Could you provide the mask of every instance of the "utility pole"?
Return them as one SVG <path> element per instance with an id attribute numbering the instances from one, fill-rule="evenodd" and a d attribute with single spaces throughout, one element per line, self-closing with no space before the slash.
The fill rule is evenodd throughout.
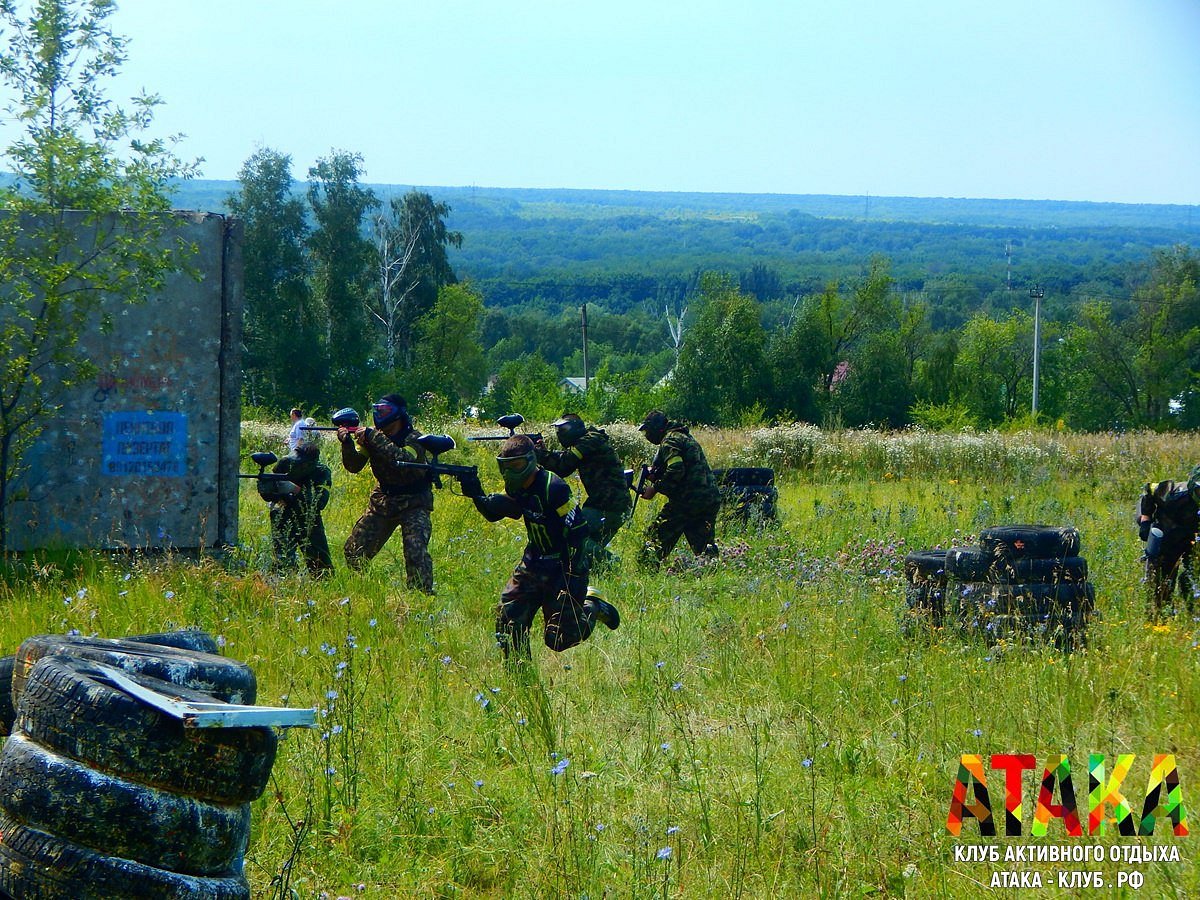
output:
<path id="1" fill-rule="evenodd" d="M 586 395 L 588 388 L 588 350 L 587 331 L 588 325 L 586 303 L 581 305 L 582 337 L 583 367 L 583 375 L 584 391 Z"/>
<path id="2" fill-rule="evenodd" d="M 1039 285 L 1035 284 L 1030 290 L 1030 296 L 1035 302 L 1034 318 L 1033 376 L 1032 395 L 1032 413 L 1035 419 L 1038 412 L 1039 390 L 1040 344 L 1040 305 L 1045 293 L 1044 289 Z"/>

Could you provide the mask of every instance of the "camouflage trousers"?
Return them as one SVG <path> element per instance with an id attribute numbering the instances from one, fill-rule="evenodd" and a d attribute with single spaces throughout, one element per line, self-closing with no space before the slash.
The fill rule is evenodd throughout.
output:
<path id="1" fill-rule="evenodd" d="M 594 612 L 584 604 L 587 595 L 588 575 L 586 567 L 568 571 L 570 567 L 562 565 L 528 564 L 524 558 L 517 566 L 501 594 L 497 615 L 496 632 L 497 642 L 507 660 L 511 653 L 527 658 L 530 654 L 530 632 L 535 615 L 540 608 L 543 613 L 543 638 L 546 645 L 555 652 L 560 652 L 587 640 L 595 626 Z"/>
<path id="2" fill-rule="evenodd" d="M 647 529 L 645 542 L 641 555 L 642 565 L 656 568 L 673 550 L 681 537 L 685 537 L 695 555 L 718 556 L 718 550 L 715 543 L 715 525 L 720 509 L 720 500 L 710 506 L 697 509 L 680 507 L 672 501 L 666 503 Z"/>
<path id="3" fill-rule="evenodd" d="M 368 508 L 354 525 L 344 547 L 345 560 L 352 569 L 361 570 L 369 560 L 376 556 L 397 528 L 401 528 L 407 581 L 408 586 L 427 593 L 433 594 L 433 564 L 428 549 L 432 531 L 431 515 L 432 499 L 420 496 L 390 496 L 375 488 L 370 495 Z"/>
<path id="4" fill-rule="evenodd" d="M 612 512 L 585 504 L 580 510 L 588 526 L 588 534 L 584 542 L 584 551 L 589 568 L 601 564 L 607 564 L 616 558 L 606 548 L 625 520 L 627 513 Z"/>
<path id="5" fill-rule="evenodd" d="M 305 507 L 300 504 L 279 501 L 271 504 L 270 511 L 271 539 L 276 568 L 282 571 L 295 570 L 297 550 L 303 557 L 308 571 L 316 577 L 333 572 L 333 565 L 320 511 Z"/>
<path id="6" fill-rule="evenodd" d="M 1193 543 L 1188 535 L 1186 540 L 1165 538 L 1157 556 L 1146 560 L 1146 569 L 1148 594 L 1147 603 L 1147 612 L 1150 619 L 1155 620 L 1172 608 L 1171 598 L 1177 586 L 1186 611 L 1190 614 L 1194 606 L 1191 564 Z"/>

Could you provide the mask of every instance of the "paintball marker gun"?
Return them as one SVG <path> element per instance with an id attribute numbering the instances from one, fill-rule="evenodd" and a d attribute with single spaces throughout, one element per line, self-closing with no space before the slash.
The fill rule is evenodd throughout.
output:
<path id="1" fill-rule="evenodd" d="M 630 517 L 636 512 L 637 503 L 641 498 L 643 491 L 650 476 L 651 469 L 650 465 L 642 464 L 636 485 L 633 485 L 632 470 L 626 470 L 626 477 L 627 485 L 634 491 L 635 495 Z"/>
<path id="2" fill-rule="evenodd" d="M 279 461 L 275 453 L 268 451 L 261 451 L 252 454 L 251 459 L 259 468 L 259 472 L 255 474 L 239 473 L 238 477 L 242 479 L 256 479 L 258 492 L 262 499 L 269 502 L 286 498 L 297 492 L 298 488 L 294 483 L 287 479 L 287 474 L 266 473 L 266 467 Z"/>
<path id="3" fill-rule="evenodd" d="M 477 466 L 468 466 L 443 464 L 438 461 L 439 454 L 455 449 L 454 439 L 447 435 L 425 434 L 415 438 L 415 442 L 432 456 L 432 463 L 400 462 L 395 464 L 402 467 L 422 469 L 430 473 L 433 482 L 438 488 L 442 486 L 440 476 L 445 475 L 455 478 L 461 486 L 463 496 L 471 498 L 485 496 L 479 476 Z"/>
<path id="4" fill-rule="evenodd" d="M 517 435 L 516 429 L 524 423 L 523 415 L 516 413 L 500 416 L 496 421 L 498 425 L 508 429 L 508 434 L 476 436 L 467 437 L 471 441 L 502 441 Z M 536 443 L 542 442 L 542 435 L 538 433 L 523 433 Z"/>
<path id="5" fill-rule="evenodd" d="M 309 425 L 301 426 L 301 430 L 308 431 L 336 431 L 340 428 L 345 428 L 352 433 L 359 430 L 361 423 L 358 413 L 353 408 L 343 408 L 335 412 L 331 418 L 332 426 L 321 426 Z"/>

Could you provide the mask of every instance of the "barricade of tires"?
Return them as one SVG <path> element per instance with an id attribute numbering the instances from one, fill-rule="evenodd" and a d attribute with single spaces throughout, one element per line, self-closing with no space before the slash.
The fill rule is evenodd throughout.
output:
<path id="1" fill-rule="evenodd" d="M 959 547 L 944 551 L 918 551 L 905 557 L 906 594 L 910 611 L 936 625 L 951 617 L 961 628 L 999 640 L 1018 638 L 1048 640 L 1069 649 L 1082 645 L 1089 621 L 1095 615 L 1095 591 L 1088 577 L 1087 560 L 1080 555 L 1080 534 L 1075 528 L 1038 525 L 1006 525 L 983 529 L 978 547 Z"/>
<path id="2" fill-rule="evenodd" d="M 256 691 L 255 675 L 247 665 L 215 654 L 211 637 L 197 631 L 118 640 L 59 635 L 31 637 L 7 660 L 15 718 L 0 754 L 0 896 L 74 900 L 82 898 L 197 898 L 201 900 L 248 900 L 250 893 L 242 868 L 250 831 L 250 802 L 262 794 L 274 763 L 277 737 L 268 727 L 194 728 L 117 688 L 99 666 L 117 669 L 141 686 L 187 701 L 253 704 Z"/>
<path id="3" fill-rule="evenodd" d="M 726 520 L 743 524 L 774 524 L 778 519 L 778 492 L 776 487 L 774 469 L 767 467 L 736 467 L 725 469 L 714 469 L 713 473 L 722 496 L 722 515 Z"/>

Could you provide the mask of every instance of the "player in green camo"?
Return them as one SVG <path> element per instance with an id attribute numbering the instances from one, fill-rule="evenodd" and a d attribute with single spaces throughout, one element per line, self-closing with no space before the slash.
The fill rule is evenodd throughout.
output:
<path id="1" fill-rule="evenodd" d="M 319 460 L 319 448 L 310 433 L 301 432 L 291 453 L 276 463 L 271 471 L 285 476 L 297 489 L 290 496 L 271 500 L 270 513 L 271 537 L 276 566 L 279 570 L 290 570 L 296 567 L 296 555 L 298 549 L 310 573 L 317 577 L 332 573 L 333 566 L 321 514 L 329 501 L 331 486 L 331 470 Z"/>
<path id="2" fill-rule="evenodd" d="M 703 450 L 684 425 L 670 421 L 662 411 L 651 410 L 639 427 L 648 441 L 659 447 L 650 467 L 647 485 L 641 496 L 647 501 L 660 493 L 669 499 L 648 528 L 640 562 L 647 567 L 657 567 L 673 550 L 681 536 L 685 536 L 694 553 L 699 556 L 716 557 L 715 526 L 721 503 L 720 492 Z"/>
<path id="3" fill-rule="evenodd" d="M 562 451 L 548 451 L 540 440 L 536 444 L 538 464 L 565 479 L 577 470 L 587 495 L 581 511 L 588 526 L 588 535 L 585 540 L 584 551 L 591 565 L 610 564 L 617 559 L 606 548 L 630 513 L 632 501 L 623 465 L 607 434 L 598 428 L 587 426 L 578 414 L 567 413 L 553 423 Z"/>
<path id="4" fill-rule="evenodd" d="M 528 540 L 521 559 L 501 594 L 496 623 L 496 639 L 506 661 L 518 662 L 529 657 L 529 632 L 538 609 L 543 611 L 543 639 L 548 647 L 558 653 L 589 639 L 598 621 L 615 630 L 621 621 L 618 610 L 588 588 L 589 568 L 582 549 L 587 526 L 566 482 L 538 465 L 534 442 L 526 435 L 514 435 L 503 442 L 497 460 L 506 491 L 473 498 L 474 505 L 488 521 L 496 522 L 503 518 L 524 519 Z"/>
<path id="5" fill-rule="evenodd" d="M 434 592 L 432 560 L 428 548 L 432 530 L 431 517 L 433 506 L 432 481 L 427 471 L 396 466 L 397 462 L 427 462 L 425 451 L 414 441 L 421 435 L 413 426 L 403 397 L 390 393 L 373 405 L 373 427 L 358 429 L 340 427 L 338 431 L 343 465 L 348 472 L 357 473 L 369 464 L 377 482 L 369 497 L 367 509 L 353 527 L 344 547 L 344 553 L 349 567 L 359 570 L 379 552 L 398 526 L 402 531 L 404 556 L 408 586 L 430 594 Z"/>

